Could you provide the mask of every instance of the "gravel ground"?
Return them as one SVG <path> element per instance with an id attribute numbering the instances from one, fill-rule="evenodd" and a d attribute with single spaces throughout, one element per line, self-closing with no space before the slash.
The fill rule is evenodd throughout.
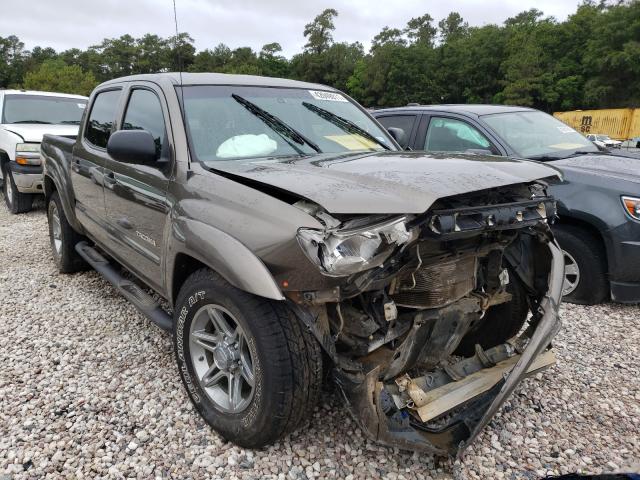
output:
<path id="1" fill-rule="evenodd" d="M 330 477 L 363 478 L 530 478 L 577 471 L 587 472 L 636 471 L 640 468 L 640 308 L 609 305 L 594 307 L 563 306 L 564 327 L 555 344 L 559 362 L 551 370 L 525 381 L 471 448 L 457 461 L 401 452 L 369 442 L 346 414 L 335 394 L 325 393 L 307 425 L 274 446 L 261 451 L 248 451 L 222 441 L 194 412 L 180 382 L 169 337 L 140 315 L 94 272 L 66 276 L 58 275 L 50 256 L 44 208 L 22 216 L 10 216 L 2 202 L 0 218 L 0 478 L 84 477 L 97 478 L 284 478 Z"/>

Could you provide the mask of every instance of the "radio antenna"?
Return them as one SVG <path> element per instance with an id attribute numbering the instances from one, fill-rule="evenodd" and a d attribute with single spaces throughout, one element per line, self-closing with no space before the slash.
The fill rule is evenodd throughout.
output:
<path id="1" fill-rule="evenodd" d="M 175 34 L 174 47 L 176 51 L 178 63 L 179 83 L 180 93 L 181 113 L 183 126 L 186 130 L 185 108 L 186 108 L 184 101 L 184 93 L 182 73 L 182 63 L 181 52 L 179 46 L 178 47 L 179 35 L 178 22 L 177 17 L 176 0 L 173 0 L 173 7 L 175 30 Z M 190 157 L 188 154 L 187 160 L 189 169 L 190 167 Z"/>

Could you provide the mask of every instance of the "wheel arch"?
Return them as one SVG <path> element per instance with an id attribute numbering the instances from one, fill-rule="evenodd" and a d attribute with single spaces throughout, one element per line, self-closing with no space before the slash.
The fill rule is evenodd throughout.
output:
<path id="1" fill-rule="evenodd" d="M 556 221 L 555 227 L 560 227 L 567 226 L 581 229 L 588 232 L 591 236 L 597 240 L 605 255 L 603 257 L 607 262 L 607 267 L 609 262 L 607 244 L 600 230 L 594 225 L 582 219 L 563 215 L 560 221 Z"/>
<path id="2" fill-rule="evenodd" d="M 248 248 L 236 239 L 222 231 L 198 221 L 179 217 L 173 219 L 170 238 L 166 250 L 165 279 L 171 303 L 173 306 L 181 287 L 190 274 L 202 268 L 208 268 L 221 276 L 234 287 L 255 295 L 276 300 L 285 300 L 283 295 L 275 280 L 263 262 Z"/>

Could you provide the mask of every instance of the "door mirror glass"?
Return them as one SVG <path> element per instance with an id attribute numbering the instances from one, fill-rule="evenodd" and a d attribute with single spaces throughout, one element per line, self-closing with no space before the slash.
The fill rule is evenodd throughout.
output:
<path id="1" fill-rule="evenodd" d="M 154 165 L 157 160 L 157 148 L 156 143 L 152 134 L 144 130 L 122 130 L 112 133 L 107 144 L 107 152 L 114 160 L 125 163 L 144 165 Z"/>

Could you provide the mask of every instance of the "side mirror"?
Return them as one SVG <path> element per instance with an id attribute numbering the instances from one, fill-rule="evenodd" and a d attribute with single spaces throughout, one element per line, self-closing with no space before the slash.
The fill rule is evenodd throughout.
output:
<path id="1" fill-rule="evenodd" d="M 112 134 L 108 140 L 107 149 L 107 153 L 115 160 L 125 163 L 145 165 L 154 165 L 158 158 L 155 140 L 149 132 L 144 130 L 120 130 Z"/>
<path id="2" fill-rule="evenodd" d="M 394 127 L 388 127 L 387 130 L 390 135 L 394 138 L 394 140 L 404 148 L 405 148 L 406 137 L 406 133 L 405 132 L 402 128 Z"/>

